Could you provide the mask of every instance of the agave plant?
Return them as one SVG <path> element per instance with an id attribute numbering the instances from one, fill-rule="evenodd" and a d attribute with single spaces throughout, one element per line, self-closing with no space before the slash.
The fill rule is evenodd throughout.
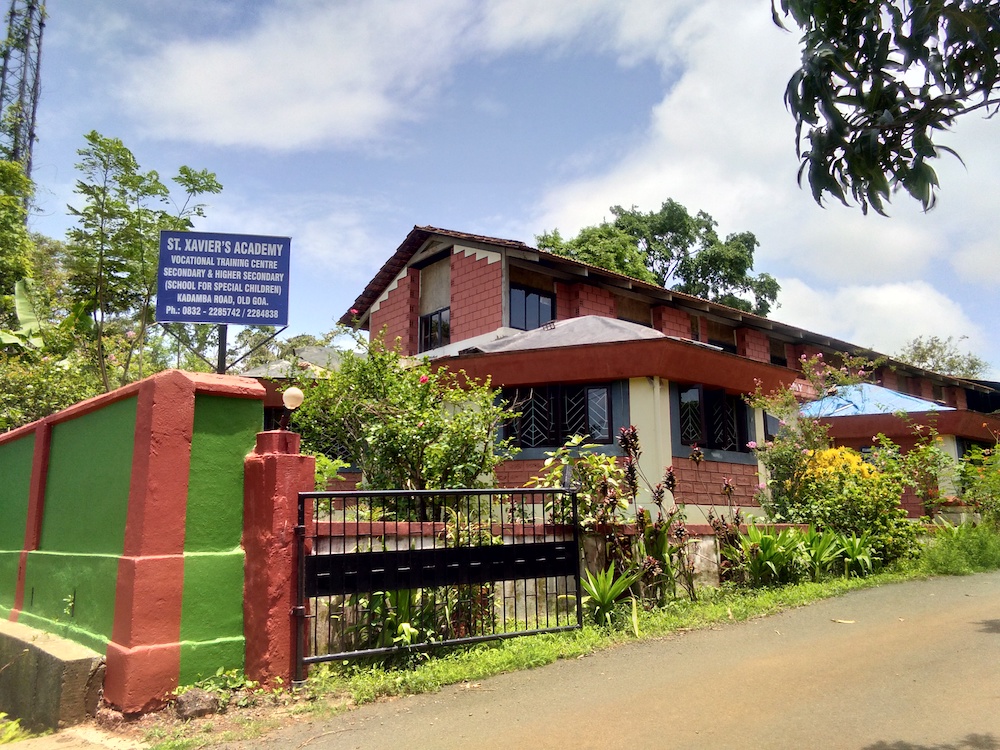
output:
<path id="1" fill-rule="evenodd" d="M 607 569 L 594 575 L 588 570 L 581 581 L 583 588 L 587 595 L 583 600 L 584 606 L 592 610 L 595 624 L 602 624 L 611 625 L 615 604 L 624 594 L 640 577 L 642 571 L 630 570 L 620 575 L 616 575 L 613 565 L 609 565 Z"/>
<path id="2" fill-rule="evenodd" d="M 787 529 L 777 533 L 749 524 L 746 534 L 740 534 L 739 541 L 746 568 L 746 573 L 749 585 L 757 587 L 778 584 L 794 581 L 799 576 L 802 543 L 795 531 Z"/>
<path id="3" fill-rule="evenodd" d="M 841 535 L 840 542 L 843 548 L 844 575 L 848 577 L 852 575 L 859 577 L 864 577 L 872 572 L 877 558 L 872 551 L 872 547 L 868 532 L 864 532 L 860 537 L 855 534 L 847 535 Z"/>
<path id="4" fill-rule="evenodd" d="M 817 581 L 821 575 L 831 572 L 837 565 L 844 553 L 844 548 L 839 535 L 832 531 L 820 532 L 810 526 L 807 532 L 802 535 L 802 548 L 812 580 Z"/>

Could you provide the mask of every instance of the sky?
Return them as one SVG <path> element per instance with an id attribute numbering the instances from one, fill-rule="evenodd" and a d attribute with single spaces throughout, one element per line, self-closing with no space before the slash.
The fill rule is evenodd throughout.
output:
<path id="1" fill-rule="evenodd" d="M 715 217 L 720 235 L 751 230 L 760 241 L 754 268 L 774 275 L 783 287 L 771 318 L 892 355 L 914 336 L 952 336 L 993 365 L 989 376 L 1000 379 L 1000 238 L 996 218 L 1000 188 L 1000 146 L 995 123 L 973 114 L 939 141 L 959 151 L 965 163 L 946 156 L 936 165 L 942 186 L 937 207 L 926 213 L 906 195 L 895 197 L 886 218 L 834 203 L 820 208 L 797 182 L 793 122 L 783 103 L 783 90 L 800 57 L 796 35 L 773 25 L 769 0 L 173 0 L 47 0 L 34 170 L 38 203 L 31 229 L 59 239 L 73 223 L 66 206 L 81 206 L 74 167 L 88 131 L 123 140 L 143 168 L 169 178 L 182 165 L 215 171 L 225 190 L 210 197 L 197 231 L 291 236 L 290 334 L 328 332 L 415 224 L 525 241 L 557 227 L 565 238 L 609 217 L 612 204 L 654 211 L 668 198 Z"/>

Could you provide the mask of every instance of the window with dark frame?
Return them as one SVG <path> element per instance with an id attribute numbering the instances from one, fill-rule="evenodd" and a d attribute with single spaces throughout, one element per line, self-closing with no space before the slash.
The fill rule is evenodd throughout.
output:
<path id="1" fill-rule="evenodd" d="M 509 324 L 511 328 L 522 330 L 533 330 L 555 320 L 555 298 L 554 294 L 512 284 L 510 288 L 509 301 Z"/>
<path id="2" fill-rule="evenodd" d="M 520 448 L 545 448 L 562 446 L 573 435 L 586 435 L 589 442 L 604 444 L 612 443 L 612 404 L 610 384 L 577 386 L 545 386 L 505 390 L 503 396 L 521 415 L 508 425 L 508 434 Z"/>
<path id="3" fill-rule="evenodd" d="M 450 344 L 450 306 L 419 317 L 419 351 L 424 352 Z"/>
<path id="4" fill-rule="evenodd" d="M 788 363 L 785 345 L 782 341 L 774 339 L 769 339 L 770 359 L 771 364 L 780 366 L 787 367 Z"/>
<path id="5" fill-rule="evenodd" d="M 722 390 L 710 389 L 696 385 L 681 389 L 679 401 L 680 443 L 684 445 L 697 445 L 703 448 L 737 452 L 748 452 L 747 441 L 747 422 L 748 408 L 739 396 L 731 395 Z"/>

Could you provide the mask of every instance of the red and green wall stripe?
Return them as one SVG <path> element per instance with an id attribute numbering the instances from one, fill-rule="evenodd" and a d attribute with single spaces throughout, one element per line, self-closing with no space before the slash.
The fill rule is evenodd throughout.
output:
<path id="1" fill-rule="evenodd" d="M 243 552 L 241 547 L 243 496 L 243 458 L 252 448 L 261 425 L 263 389 L 257 382 L 236 378 L 169 371 L 77 406 L 0 437 L 0 466 L 5 479 L 0 488 L 0 512 L 7 521 L 0 531 L 0 614 L 80 642 L 107 653 L 106 699 L 127 711 L 142 710 L 176 686 L 225 669 L 243 667 Z"/>

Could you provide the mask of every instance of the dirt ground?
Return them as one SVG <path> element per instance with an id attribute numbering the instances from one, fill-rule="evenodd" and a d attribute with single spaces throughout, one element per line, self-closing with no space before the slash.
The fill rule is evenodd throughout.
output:
<path id="1" fill-rule="evenodd" d="M 259 739 L 225 746 L 236 748 L 510 748 L 848 748 L 860 750 L 998 750 L 1000 739 L 1000 572 L 961 578 L 938 578 L 861 591 L 768 618 L 610 650 L 582 659 L 454 687 L 433 694 L 364 706 L 323 722 L 297 722 Z"/>
<path id="2" fill-rule="evenodd" d="M 588 657 L 445 689 L 438 693 L 378 702 L 319 721 L 291 705 L 242 710 L 198 720 L 197 730 L 220 740 L 250 726 L 268 733 L 218 748 L 307 748 L 319 750 L 355 748 L 620 748 L 847 748 L 859 750 L 1000 750 L 1000 572 L 961 578 L 937 578 L 860 591 L 767 618 L 608 650 Z M 165 740 L 181 727 L 163 714 L 115 731 L 136 739 L 150 734 Z"/>

